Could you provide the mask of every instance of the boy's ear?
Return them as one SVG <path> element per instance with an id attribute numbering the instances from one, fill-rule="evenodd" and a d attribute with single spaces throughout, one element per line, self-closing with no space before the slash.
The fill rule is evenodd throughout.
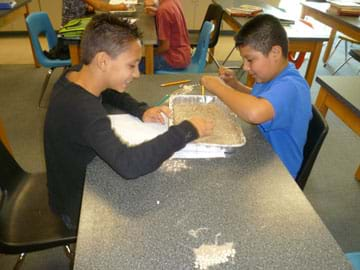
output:
<path id="1" fill-rule="evenodd" d="M 277 45 L 274 45 L 271 50 L 271 52 L 275 55 L 273 56 L 280 57 L 278 56 L 282 57 L 282 50 L 281 46 Z"/>
<path id="2" fill-rule="evenodd" d="M 101 70 L 101 71 L 105 71 L 107 66 L 109 62 L 109 55 L 105 52 L 100 52 L 95 55 L 95 61 L 97 68 Z"/>

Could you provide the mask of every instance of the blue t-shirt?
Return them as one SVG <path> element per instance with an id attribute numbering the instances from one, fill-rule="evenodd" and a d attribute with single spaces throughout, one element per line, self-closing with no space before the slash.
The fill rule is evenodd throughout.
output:
<path id="1" fill-rule="evenodd" d="M 274 118 L 257 126 L 260 130 L 289 171 L 295 179 L 303 161 L 303 150 L 306 140 L 309 122 L 312 117 L 312 113 L 310 89 L 306 81 L 300 74 L 293 64 L 290 63 L 279 75 L 269 82 L 263 83 L 256 83 L 253 88 L 252 95 L 266 99 L 272 104 L 275 112 Z"/>

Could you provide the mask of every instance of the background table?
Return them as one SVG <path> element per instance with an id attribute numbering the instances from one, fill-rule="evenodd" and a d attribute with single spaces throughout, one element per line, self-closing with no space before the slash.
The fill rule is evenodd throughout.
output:
<path id="1" fill-rule="evenodd" d="M 357 134 L 360 136 L 360 76 L 320 76 L 315 79 L 321 86 L 318 96 L 316 100 L 316 105 L 324 117 L 325 117 L 329 108 L 332 111 L 349 127 Z M 360 165 L 355 174 L 355 178 L 360 181 Z M 354 150 L 360 152 L 357 148 Z"/>
<path id="2" fill-rule="evenodd" d="M 154 74 L 154 47 L 157 43 L 157 37 L 155 24 L 154 17 L 150 16 L 145 13 L 141 4 L 138 5 L 136 5 L 136 10 L 137 10 L 135 18 L 138 18 L 137 24 L 143 35 L 142 40 L 144 49 L 145 65 L 145 74 Z M 80 64 L 80 40 L 78 39 L 73 40 L 69 39 L 64 39 L 69 46 L 70 56 L 73 65 Z"/>
<path id="3" fill-rule="evenodd" d="M 11 13 L 12 12 L 20 8 L 24 8 L 24 18 L 26 18 L 29 14 L 29 6 L 28 6 L 31 1 L 32 0 L 16 0 L 16 4 L 12 9 L 4 10 L 0 10 L 0 17 L 4 17 Z M 34 61 L 34 65 L 37 67 L 40 67 L 40 65 L 37 60 L 35 55 L 33 45 L 30 36 L 29 37 L 30 43 L 32 51 Z"/>
<path id="4" fill-rule="evenodd" d="M 323 60 L 325 62 L 327 61 L 330 54 L 337 31 L 339 31 L 353 38 L 353 39 L 360 40 L 360 21 L 358 17 L 348 16 L 340 16 L 326 12 L 330 5 L 329 3 L 318 3 L 307 1 L 302 1 L 302 13 L 301 17 L 310 16 L 319 21 L 331 27 L 332 29 L 326 49 L 324 53 Z"/>
<path id="5" fill-rule="evenodd" d="M 255 126 L 241 122 L 247 141 L 246 145 L 238 149 L 235 155 L 229 158 L 188 160 L 168 160 L 156 171 L 135 180 L 124 180 L 101 160 L 97 158 L 88 166 L 82 204 L 74 269 L 195 269 L 197 257 L 194 252 L 204 248 L 212 249 L 218 254 L 211 257 L 231 255 L 228 262 L 210 269 L 351 269 L 338 245 L 276 155 Z M 173 91 L 176 87 L 160 88 L 159 83 L 192 78 L 197 81 L 198 75 L 145 75 L 133 83 L 129 92 L 138 98 L 154 105 L 163 95 Z"/>
<path id="6" fill-rule="evenodd" d="M 305 78 L 310 86 L 312 85 L 321 51 L 323 42 L 328 40 L 328 37 L 321 32 L 316 31 L 316 30 L 295 19 L 297 18 L 292 18 L 287 14 L 279 9 L 267 4 L 263 1 L 259 0 L 213 0 L 213 2 L 222 6 L 225 11 L 223 17 L 224 21 L 228 23 L 233 30 L 237 32 L 250 18 L 246 17 L 237 17 L 231 16 L 229 12 L 225 9 L 235 7 L 245 4 L 255 5 L 263 8 L 263 12 L 274 15 L 280 19 L 293 19 L 295 23 L 291 25 L 285 25 L 285 29 L 287 33 L 289 41 L 289 51 L 296 52 L 310 52 L 310 56 L 305 75 Z"/>

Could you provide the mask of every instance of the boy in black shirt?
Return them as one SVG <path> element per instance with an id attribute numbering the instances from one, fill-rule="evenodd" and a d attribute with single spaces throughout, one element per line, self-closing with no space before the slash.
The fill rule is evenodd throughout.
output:
<path id="1" fill-rule="evenodd" d="M 141 119 L 145 122 L 164 122 L 161 113 L 169 115 L 169 108 L 164 106 L 150 108 L 144 103 L 140 103 L 124 92 L 130 82 L 135 78 L 139 77 L 138 65 L 141 58 L 141 51 L 140 34 L 135 26 L 110 14 L 101 14 L 94 17 L 87 27 L 83 35 L 81 45 L 81 58 L 82 66 L 72 68 L 65 73 L 54 86 L 45 122 L 44 138 L 50 206 L 63 220 L 69 229 L 76 230 L 78 222 L 86 167 L 96 155 L 100 157 L 121 176 L 127 179 L 137 178 L 155 170 L 176 151 L 181 149 L 189 142 L 199 137 L 210 135 L 213 128 L 213 123 L 203 119 L 196 117 L 169 128 L 168 132 L 138 146 L 130 147 L 120 141 L 111 128 L 110 121 L 102 103 L 106 103 L 119 108 Z"/>

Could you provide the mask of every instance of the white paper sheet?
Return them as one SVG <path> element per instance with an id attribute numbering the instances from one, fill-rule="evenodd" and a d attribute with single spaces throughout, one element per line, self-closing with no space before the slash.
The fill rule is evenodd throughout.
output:
<path id="1" fill-rule="evenodd" d="M 108 115 L 111 122 L 111 125 L 115 133 L 122 141 L 127 143 L 130 145 L 137 145 L 150 140 L 161 134 L 162 134 L 168 130 L 167 124 L 163 125 L 159 123 L 144 123 L 139 119 L 135 117 L 128 114 L 119 114 L 115 115 Z M 225 153 L 224 149 L 212 148 L 196 144 L 188 143 L 186 147 L 181 150 L 176 152 L 171 158 L 208 158 L 225 157 Z"/>

